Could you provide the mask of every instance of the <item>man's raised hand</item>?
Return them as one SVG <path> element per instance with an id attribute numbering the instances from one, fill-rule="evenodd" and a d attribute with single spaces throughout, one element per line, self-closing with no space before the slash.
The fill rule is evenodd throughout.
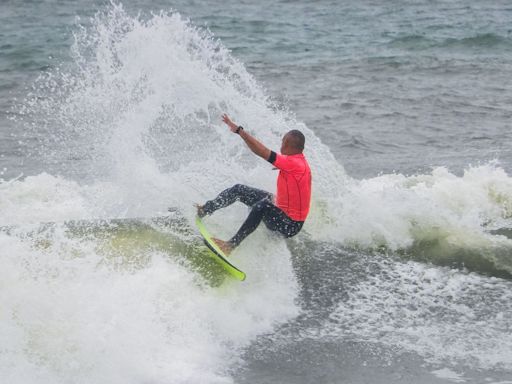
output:
<path id="1" fill-rule="evenodd" d="M 227 114 L 223 114 L 222 117 L 223 122 L 228 125 L 230 129 L 233 133 L 236 132 L 236 131 L 238 127 L 229 117 Z"/>

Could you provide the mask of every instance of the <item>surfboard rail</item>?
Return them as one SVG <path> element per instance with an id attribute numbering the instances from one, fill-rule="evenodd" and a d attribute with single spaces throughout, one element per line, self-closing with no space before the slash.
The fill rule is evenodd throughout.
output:
<path id="1" fill-rule="evenodd" d="M 198 229 L 204 240 L 205 244 L 211 252 L 210 253 L 211 257 L 216 261 L 231 275 L 240 281 L 244 281 L 246 277 L 246 274 L 227 260 L 227 257 L 221 249 L 217 245 L 213 240 L 210 234 L 203 223 L 200 217 L 196 215 L 196 225 Z"/>

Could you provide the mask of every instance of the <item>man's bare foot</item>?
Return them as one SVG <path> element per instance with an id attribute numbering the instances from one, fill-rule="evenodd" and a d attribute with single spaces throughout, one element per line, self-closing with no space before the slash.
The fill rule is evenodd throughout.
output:
<path id="1" fill-rule="evenodd" d="M 200 205 L 196 203 L 197 204 L 194 204 L 197 210 L 197 216 L 201 218 L 202 218 L 207 215 L 206 214 L 204 211 L 204 206 Z"/>
<path id="2" fill-rule="evenodd" d="M 228 241 L 224 241 L 216 238 L 212 238 L 212 239 L 216 244 L 224 253 L 227 257 L 231 253 L 234 248 Z"/>

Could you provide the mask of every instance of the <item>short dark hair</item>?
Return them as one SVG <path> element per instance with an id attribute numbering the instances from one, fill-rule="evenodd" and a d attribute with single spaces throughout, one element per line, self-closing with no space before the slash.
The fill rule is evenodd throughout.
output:
<path id="1" fill-rule="evenodd" d="M 304 149 L 305 141 L 305 137 L 303 133 L 301 131 L 297 130 L 291 130 L 286 134 L 289 135 L 290 144 L 296 149 L 301 151 Z"/>

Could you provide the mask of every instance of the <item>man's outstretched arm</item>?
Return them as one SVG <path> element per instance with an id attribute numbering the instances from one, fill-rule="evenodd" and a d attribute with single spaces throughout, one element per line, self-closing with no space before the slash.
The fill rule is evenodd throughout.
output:
<path id="1" fill-rule="evenodd" d="M 239 135 L 245 142 L 252 152 L 261 157 L 265 160 L 269 159 L 271 153 L 270 149 L 269 149 L 254 137 L 244 130 L 242 129 L 238 130 L 239 126 L 232 121 L 226 113 L 222 117 L 223 122 L 227 124 L 233 133 L 237 133 L 237 129 Z"/>

